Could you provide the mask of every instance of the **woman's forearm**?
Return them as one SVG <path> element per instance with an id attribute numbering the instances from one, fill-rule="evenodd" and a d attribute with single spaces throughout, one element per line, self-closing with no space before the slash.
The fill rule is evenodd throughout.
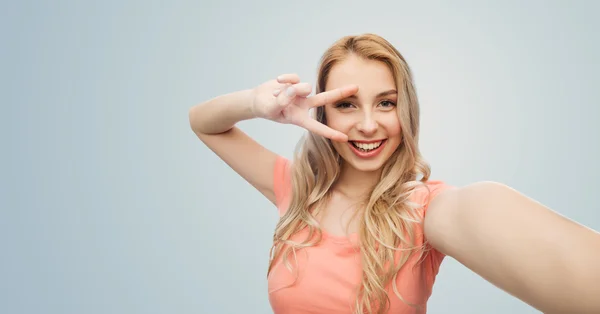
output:
<path id="1" fill-rule="evenodd" d="M 495 285 L 546 313 L 600 313 L 600 234 L 553 211 L 536 201 L 505 185 L 488 182 L 481 182 L 457 189 L 432 202 L 429 214 L 430 224 L 426 229 L 438 248 Z"/>
<path id="2" fill-rule="evenodd" d="M 219 96 L 197 105 L 190 108 L 189 113 L 190 126 L 196 133 L 211 134 L 217 134 L 225 132 L 231 129 L 239 121 L 255 118 L 251 108 L 252 96 L 252 90 L 248 89 L 230 93 Z"/>

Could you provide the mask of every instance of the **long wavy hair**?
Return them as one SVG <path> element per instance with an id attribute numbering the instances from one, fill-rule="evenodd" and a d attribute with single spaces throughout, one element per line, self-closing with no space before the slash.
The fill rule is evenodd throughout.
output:
<path id="1" fill-rule="evenodd" d="M 421 222 L 416 210 L 420 206 L 409 201 L 411 193 L 430 178 L 430 166 L 421 156 L 418 146 L 419 124 L 419 105 L 411 72 L 403 56 L 388 41 L 377 35 L 368 33 L 356 36 L 346 36 L 335 42 L 323 55 L 320 61 L 316 93 L 324 92 L 331 68 L 352 54 L 370 60 L 378 61 L 387 65 L 393 75 L 398 92 L 397 112 L 401 128 L 402 140 L 400 145 L 383 166 L 380 179 L 359 205 L 359 244 L 363 270 L 361 283 L 357 290 L 355 313 L 384 313 L 389 307 L 387 288 L 393 282 L 393 292 L 399 299 L 412 306 L 420 307 L 407 301 L 400 295 L 395 284 L 398 272 L 413 253 L 417 252 L 420 260 L 427 250 L 425 245 L 415 246 L 415 223 Z M 322 232 L 315 217 L 328 201 L 332 187 L 339 176 L 343 160 L 327 138 L 309 132 L 298 142 L 291 167 L 292 195 L 288 209 L 277 224 L 270 253 L 269 274 L 277 259 L 282 257 L 285 265 L 291 270 L 290 255 L 295 258 L 297 250 L 318 244 L 322 238 Z M 308 227 L 308 235 L 305 240 L 299 243 L 291 240 L 291 236 Z M 322 123 L 328 124 L 323 106 L 314 111 L 314 118 Z"/>

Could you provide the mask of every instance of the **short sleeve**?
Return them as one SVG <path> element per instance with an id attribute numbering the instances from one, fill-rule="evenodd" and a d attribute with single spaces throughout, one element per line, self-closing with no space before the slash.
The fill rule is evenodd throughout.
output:
<path id="1" fill-rule="evenodd" d="M 444 182 L 439 180 L 434 180 L 436 181 L 428 181 L 426 184 L 429 189 L 429 192 L 425 191 L 424 200 L 424 215 L 426 215 L 429 205 L 434 198 L 442 192 L 446 190 L 456 188 Z"/>
<path id="2" fill-rule="evenodd" d="M 426 216 L 429 205 L 433 199 L 443 191 L 455 188 L 454 186 L 445 183 L 445 182 L 437 180 L 429 181 L 426 183 L 429 190 L 424 189 L 423 198 L 423 219 Z M 445 255 L 439 251 L 428 244 L 426 245 L 429 250 L 428 255 L 426 260 L 427 266 L 428 279 L 433 283 L 438 272 Z"/>
<path id="3" fill-rule="evenodd" d="M 280 216 L 284 214 L 288 207 L 291 199 L 291 172 L 290 161 L 284 157 L 278 155 L 275 162 L 274 171 L 273 186 L 277 208 Z"/>

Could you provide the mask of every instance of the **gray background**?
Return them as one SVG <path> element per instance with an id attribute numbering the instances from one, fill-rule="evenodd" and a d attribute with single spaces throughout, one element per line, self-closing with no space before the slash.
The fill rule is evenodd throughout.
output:
<path id="1" fill-rule="evenodd" d="M 273 206 L 199 142 L 188 126 L 188 109 L 195 104 L 224 93 L 252 87 L 283 73 L 294 72 L 313 84 L 319 56 L 334 41 L 343 35 L 375 32 L 387 38 L 404 54 L 413 70 L 422 106 L 421 148 L 436 178 L 458 186 L 481 180 L 502 181 L 564 215 L 600 231 L 597 179 L 600 175 L 599 119 L 600 47 L 597 2 L 537 1 L 454 1 L 420 4 L 412 2 L 255 2 L 64 1 L 48 2 L 5 2 L 0 10 L 2 107 L 0 132 L 2 146 L 0 204 L 0 313 L 269 313 L 266 276 L 268 253 L 277 216 Z M 431 313 L 537 313 L 528 306 L 491 285 L 449 257 L 444 262 L 429 304 Z M 274 152 L 290 157 L 303 129 L 264 121 L 241 122 L 241 128 Z"/>

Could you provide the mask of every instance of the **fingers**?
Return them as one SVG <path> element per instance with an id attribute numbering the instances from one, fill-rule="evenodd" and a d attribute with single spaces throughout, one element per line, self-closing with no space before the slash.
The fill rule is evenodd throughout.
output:
<path id="1" fill-rule="evenodd" d="M 300 126 L 306 129 L 311 132 L 325 137 L 335 141 L 342 142 L 347 142 L 348 138 L 346 134 L 343 133 L 330 128 L 327 126 L 311 118 L 306 118 L 308 119 L 303 120 Z"/>
<path id="2" fill-rule="evenodd" d="M 306 83 L 297 83 L 299 84 L 291 85 L 287 84 L 283 89 L 276 89 L 273 93 L 274 96 L 277 97 L 277 102 L 281 107 L 285 107 L 289 105 L 293 101 L 295 97 L 306 97 L 310 94 L 312 89 L 310 84 Z"/>
<path id="3" fill-rule="evenodd" d="M 291 85 L 294 86 L 294 91 L 289 91 L 289 95 L 293 95 L 303 97 L 307 97 L 311 93 L 312 87 L 307 83 L 300 83 L 300 77 L 296 74 L 283 74 L 277 77 L 277 82 L 286 86 L 274 90 L 272 95 L 277 96 L 283 91 Z"/>
<path id="4" fill-rule="evenodd" d="M 300 79 L 298 75 L 294 74 L 284 74 L 277 77 L 277 82 L 284 85 L 282 88 L 274 90 L 273 94 L 276 98 L 277 104 L 281 107 L 286 107 L 296 100 L 300 104 L 310 99 L 310 107 L 321 106 L 344 98 L 356 93 L 359 88 L 355 85 L 347 86 L 322 93 L 309 98 L 305 98 L 312 92 L 312 86 L 307 83 L 300 83 Z M 291 122 L 302 127 L 315 134 L 317 134 L 335 141 L 343 142 L 347 142 L 348 138 L 346 134 L 335 130 L 311 118 L 306 118 L 296 122 Z M 308 110 L 305 106 L 303 110 Z"/>
<path id="5" fill-rule="evenodd" d="M 308 83 L 299 83 L 292 86 L 290 86 L 294 89 L 296 96 L 301 97 L 307 97 L 312 91 L 312 86 Z"/>
<path id="6" fill-rule="evenodd" d="M 358 85 L 347 85 L 347 86 L 320 93 L 309 98 L 309 103 L 310 107 L 316 107 L 326 105 L 345 98 L 350 96 L 354 94 L 358 91 Z"/>
<path id="7" fill-rule="evenodd" d="M 298 75 L 296 74 L 285 74 L 278 76 L 277 79 L 278 82 L 284 84 L 296 84 L 300 82 L 300 79 Z"/>
<path id="8" fill-rule="evenodd" d="M 296 95 L 296 91 L 295 90 L 290 84 L 286 84 L 281 90 L 276 90 L 273 95 L 276 95 L 276 100 L 277 104 L 281 107 L 286 107 L 292 102 Z"/>
<path id="9" fill-rule="evenodd" d="M 284 86 L 283 90 L 287 90 L 285 89 L 288 88 L 292 87 L 294 91 L 287 91 L 289 95 L 293 93 L 296 96 L 302 97 L 306 97 L 312 92 L 312 88 L 310 84 L 306 83 L 299 83 L 290 86 L 289 84 L 285 86 Z M 282 89 L 278 88 L 273 91 L 273 96 L 278 96 Z"/>

